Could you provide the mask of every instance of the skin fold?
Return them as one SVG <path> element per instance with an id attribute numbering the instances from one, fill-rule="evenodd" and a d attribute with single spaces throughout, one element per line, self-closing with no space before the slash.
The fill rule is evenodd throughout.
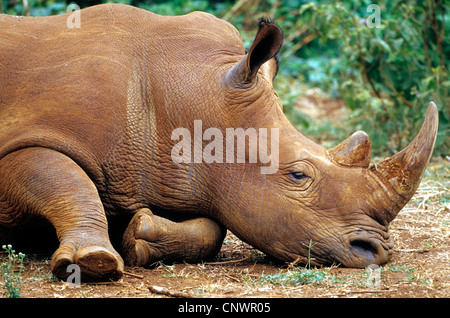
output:
<path id="1" fill-rule="evenodd" d="M 393 243 L 389 235 L 389 224 L 416 191 L 433 149 L 437 131 L 438 116 L 435 104 L 430 103 L 422 129 L 408 147 L 377 165 L 370 165 L 371 146 L 369 136 L 358 131 L 333 149 L 326 149 L 308 139 L 295 129 L 285 116 L 279 98 L 272 85 L 278 66 L 276 55 L 282 46 L 283 34 L 277 25 L 267 20 L 260 20 L 259 29 L 250 48 L 246 51 L 238 31 L 228 23 L 202 11 L 176 17 L 165 17 L 126 5 L 106 4 L 80 10 L 81 28 L 68 28 L 69 14 L 39 18 L 0 16 L 0 194 L 0 244 L 16 242 L 27 247 L 38 241 L 48 248 L 54 246 L 51 269 L 58 278 L 66 279 L 68 264 L 79 264 L 83 280 L 117 280 L 122 276 L 124 265 L 146 266 L 158 261 L 198 261 L 214 257 L 220 249 L 227 229 L 258 249 L 283 261 L 306 261 L 309 253 L 313 264 L 341 264 L 352 268 L 387 262 L 392 254 Z M 258 140 L 267 140 L 268 149 L 277 169 L 267 174 L 260 173 L 268 162 L 250 162 L 250 149 L 246 145 L 244 162 L 224 162 L 173 162 L 172 150 L 179 140 L 171 139 L 174 129 L 185 128 L 193 137 L 195 120 L 202 122 L 202 129 L 215 128 L 225 136 L 228 128 L 255 129 Z M 204 149 L 212 141 L 204 138 L 200 146 Z M 263 135 L 261 128 L 279 133 Z M 226 150 L 236 154 L 238 145 Z"/>

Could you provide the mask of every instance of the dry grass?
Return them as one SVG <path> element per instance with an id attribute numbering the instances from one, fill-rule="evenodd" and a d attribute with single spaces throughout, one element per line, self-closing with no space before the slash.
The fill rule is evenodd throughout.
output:
<path id="1" fill-rule="evenodd" d="M 450 168 L 449 161 L 442 159 L 433 159 L 416 194 L 391 225 L 391 231 L 396 245 L 393 258 L 389 263 L 381 267 L 381 272 L 371 272 L 367 269 L 349 269 L 337 267 L 309 268 L 274 263 L 263 254 L 244 243 L 229 233 L 216 262 L 200 264 L 178 264 L 170 265 L 160 264 L 153 269 L 135 268 L 126 268 L 127 272 L 120 281 L 100 284 L 83 284 L 78 288 L 72 288 L 66 283 L 53 280 L 47 259 L 30 257 L 26 263 L 26 270 L 22 277 L 21 296 L 55 298 L 82 297 L 92 298 L 105 297 L 135 298 L 214 297 L 278 297 L 282 298 L 315 297 L 337 298 L 346 297 L 382 298 L 405 297 L 429 297 L 433 298 L 450 297 Z M 379 273 L 377 284 L 373 284 L 374 273 Z"/>

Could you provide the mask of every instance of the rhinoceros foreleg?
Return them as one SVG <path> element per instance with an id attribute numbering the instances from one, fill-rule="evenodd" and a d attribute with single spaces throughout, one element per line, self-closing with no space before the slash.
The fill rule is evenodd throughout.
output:
<path id="1" fill-rule="evenodd" d="M 148 209 L 141 209 L 135 214 L 123 236 L 122 253 L 127 264 L 133 266 L 146 266 L 158 261 L 172 262 L 176 261 L 197 262 L 215 256 L 219 251 L 226 233 L 226 229 L 210 219 L 204 218 L 198 218 L 180 222 L 174 222 L 165 218 L 155 215 Z"/>
<path id="2" fill-rule="evenodd" d="M 111 245 L 108 234 L 106 217 L 100 197 L 94 184 L 83 170 L 75 162 L 65 155 L 50 149 L 35 147 L 19 150 L 9 154 L 0 160 L 0 222 L 8 218 L 10 226 L 16 221 L 16 226 L 20 226 L 20 220 L 34 216 L 45 218 L 55 227 L 60 246 L 52 256 L 51 267 L 54 275 L 62 280 L 72 273 L 67 271 L 67 265 L 74 263 L 80 266 L 81 278 L 99 280 L 120 278 L 123 272 L 123 261 L 120 256 Z"/>

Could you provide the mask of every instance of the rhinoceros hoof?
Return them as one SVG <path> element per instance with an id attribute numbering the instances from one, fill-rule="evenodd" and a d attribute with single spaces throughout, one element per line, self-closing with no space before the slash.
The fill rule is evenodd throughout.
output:
<path id="1" fill-rule="evenodd" d="M 68 265 L 75 264 L 79 266 L 82 281 L 95 281 L 116 280 L 120 279 L 123 274 L 124 267 L 122 259 L 114 253 L 103 247 L 97 246 L 91 246 L 82 248 L 73 253 L 73 248 L 69 246 L 61 246 L 55 253 L 52 258 L 52 271 L 57 278 L 64 280 L 73 273 L 68 269 Z"/>
<path id="2" fill-rule="evenodd" d="M 156 259 L 157 259 L 158 250 L 151 247 L 152 241 L 156 241 L 158 234 L 157 228 L 154 223 L 151 212 L 147 211 L 143 211 L 137 213 L 133 218 L 128 227 L 124 235 L 123 249 L 122 253 L 127 264 L 131 266 L 143 266 L 147 265 Z"/>

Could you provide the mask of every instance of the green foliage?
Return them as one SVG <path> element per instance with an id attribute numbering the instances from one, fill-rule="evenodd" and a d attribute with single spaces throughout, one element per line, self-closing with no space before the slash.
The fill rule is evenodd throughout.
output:
<path id="1" fill-rule="evenodd" d="M 444 30 L 449 19 L 448 7 L 441 1 L 411 1 L 391 1 L 386 4 L 380 2 L 379 27 L 370 27 L 374 11 L 367 9 L 371 1 L 350 1 L 319 5 L 314 3 L 307 4 L 301 7 L 303 21 L 310 24 L 310 30 L 318 35 L 319 43 L 326 48 L 331 61 L 323 69 L 325 75 L 332 79 L 323 83 L 330 90 L 335 90 L 346 103 L 352 112 L 351 117 L 373 137 L 372 141 L 377 152 L 395 151 L 406 146 L 419 130 L 429 101 L 434 101 L 438 106 L 440 118 L 440 127 L 436 147 L 438 153 L 444 154 L 448 153 L 448 137 L 450 116 L 448 103 L 450 83 L 448 76 L 450 48 L 444 44 L 450 41 L 450 36 Z M 335 49 L 328 50 L 332 45 Z"/>
<path id="2" fill-rule="evenodd" d="M 0 12 L 4 12 L 8 14 L 15 15 L 20 15 L 43 16 L 65 13 L 66 9 L 67 6 L 66 1 L 58 0 L 29 0 L 25 1 L 17 0 L 0 0 Z"/>
<path id="3" fill-rule="evenodd" d="M 375 17 L 370 0 L 326 1 L 282 0 L 216 0 L 212 1 L 198 0 L 74 0 L 81 8 L 105 2 L 123 3 L 136 6 L 164 15 L 178 15 L 197 10 L 207 11 L 230 22 L 240 30 L 246 46 L 250 45 L 257 27 L 257 17 L 270 15 L 284 31 L 285 42 L 280 54 L 281 66 L 275 85 L 284 106 L 285 113 L 297 128 L 315 140 L 331 142 L 330 147 L 358 129 L 365 130 L 371 138 L 374 155 L 389 154 L 406 146 L 414 137 L 420 128 L 429 102 L 434 101 L 438 106 L 440 118 L 438 137 L 436 144 L 435 155 L 448 155 L 450 143 L 448 136 L 450 128 L 449 95 L 450 82 L 449 78 L 450 34 L 449 30 L 450 14 L 448 5 L 442 0 L 379 1 L 379 25 L 371 27 Z M 339 123 L 313 120 L 297 109 L 296 103 L 309 87 L 320 87 L 328 96 L 343 100 L 348 107 L 349 117 Z M 45 15 L 63 13 L 70 1 L 56 0 L 27 0 L 28 6 L 23 5 L 23 0 L 0 0 L 0 10 L 12 14 Z"/>
<path id="4" fill-rule="evenodd" d="M 304 246 L 308 248 L 308 252 L 307 263 L 305 268 L 294 267 L 294 270 L 291 270 L 277 274 L 271 275 L 262 275 L 260 279 L 262 283 L 270 283 L 276 285 L 280 285 L 284 286 L 289 285 L 296 285 L 317 284 L 329 278 L 325 272 L 321 270 L 311 268 L 311 261 L 314 260 L 311 256 L 311 248 L 317 243 L 313 243 L 311 239 L 308 244 L 303 243 Z"/>
<path id="5" fill-rule="evenodd" d="M 288 272 L 270 275 L 266 275 L 262 274 L 260 280 L 264 283 L 270 283 L 276 285 L 287 286 L 298 285 L 315 284 L 319 283 L 323 281 L 327 278 L 327 274 L 323 271 L 319 270 L 302 268 L 303 269 L 297 269 L 293 271 L 288 271 Z"/>
<path id="6" fill-rule="evenodd" d="M 151 1 L 139 3 L 137 5 L 142 8 L 159 14 L 166 15 L 181 15 L 186 14 L 193 11 L 214 11 L 214 8 L 210 5 L 208 1 L 202 0 L 174 0 L 172 1 Z"/>
<path id="7" fill-rule="evenodd" d="M 2 247 L 7 253 L 7 259 L 6 263 L 2 263 L 0 267 L 0 276 L 3 282 L 3 287 L 5 290 L 3 296 L 11 298 L 16 298 L 20 297 L 20 285 L 22 284 L 21 279 L 21 274 L 24 269 L 23 265 L 23 261 L 26 255 L 21 253 L 15 255 L 15 250 L 13 250 L 11 245 L 3 245 Z"/>

